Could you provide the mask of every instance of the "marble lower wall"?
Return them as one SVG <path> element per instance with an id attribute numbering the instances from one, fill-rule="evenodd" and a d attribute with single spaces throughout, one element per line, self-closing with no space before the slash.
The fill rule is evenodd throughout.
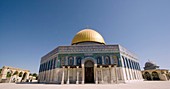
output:
<path id="1" fill-rule="evenodd" d="M 123 72 L 123 68 L 119 67 L 115 69 L 114 67 L 108 68 L 110 67 L 104 67 L 102 68 L 94 68 L 94 81 L 100 84 L 101 83 L 108 84 L 112 83 L 116 83 L 120 82 L 118 83 L 126 82 L 131 79 L 125 78 L 126 77 L 131 75 L 125 75 L 129 73 L 124 74 Z M 54 83 L 61 84 L 63 73 L 63 68 L 58 68 L 48 71 L 41 72 L 39 75 L 39 82 L 46 83 Z M 77 72 L 78 74 L 78 78 L 79 84 L 81 84 L 82 78 L 82 68 L 69 68 L 69 76 L 68 75 L 68 68 L 64 68 L 64 84 L 67 84 L 68 79 L 69 81 L 69 84 L 76 84 L 77 78 Z M 140 80 L 142 79 L 141 72 L 139 71 L 135 71 L 137 72 L 133 72 L 131 76 L 132 77 L 131 80 Z M 67 78 L 69 77 L 69 79 Z"/>

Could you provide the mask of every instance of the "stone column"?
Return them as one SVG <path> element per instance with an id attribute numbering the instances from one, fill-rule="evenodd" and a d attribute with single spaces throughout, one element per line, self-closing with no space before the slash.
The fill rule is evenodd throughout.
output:
<path id="1" fill-rule="evenodd" d="M 128 58 L 127 60 L 127 63 L 129 66 L 128 70 L 129 74 L 129 79 L 132 80 L 132 75 L 130 63 Z"/>
<path id="2" fill-rule="evenodd" d="M 79 84 L 79 71 L 78 70 L 79 66 L 77 66 L 77 79 L 76 84 Z"/>
<path id="3" fill-rule="evenodd" d="M 48 76 L 48 80 L 50 83 L 51 75 L 51 69 L 49 68 L 48 74 L 49 78 Z"/>
<path id="4" fill-rule="evenodd" d="M 117 83 L 118 83 L 118 79 L 117 68 L 115 64 L 114 66 L 115 70 L 116 82 Z"/>
<path id="5" fill-rule="evenodd" d="M 29 75 L 31 73 L 27 72 L 27 74 L 26 74 L 26 80 L 29 79 Z M 43 73 L 41 72 L 41 73 Z M 41 74 L 42 75 L 42 74 Z M 41 79 L 42 79 L 42 78 Z"/>
<path id="6" fill-rule="evenodd" d="M 96 69 L 96 79 L 95 83 L 98 84 L 98 71 Z"/>
<path id="7" fill-rule="evenodd" d="M 101 74 L 101 82 L 103 85 L 103 75 L 102 66 L 100 66 Z"/>
<path id="8" fill-rule="evenodd" d="M 129 71 L 128 70 L 128 66 L 126 65 L 128 65 L 127 61 L 124 60 L 126 66 L 125 70 L 126 74 L 126 78 L 129 82 L 130 78 Z"/>
<path id="9" fill-rule="evenodd" d="M 110 79 L 111 85 L 113 83 L 113 79 L 112 75 L 113 75 L 111 68 L 112 68 L 110 64 L 109 67 L 110 75 Z"/>
<path id="10" fill-rule="evenodd" d="M 65 66 L 63 66 L 63 71 L 61 84 L 64 84 L 64 72 Z"/>
<path id="11" fill-rule="evenodd" d="M 54 80 L 54 69 L 55 71 L 54 66 L 55 61 L 53 59 L 52 64 L 52 66 L 51 71 L 52 69 L 51 78 L 52 83 Z"/>
<path id="12" fill-rule="evenodd" d="M 132 74 L 131 72 L 132 76 L 132 80 L 135 80 L 134 73 L 134 72 L 132 68 L 131 70 Z"/>
<path id="13" fill-rule="evenodd" d="M 151 77 L 152 82 L 153 80 L 153 78 L 152 73 L 149 73 Z"/>
<path id="14" fill-rule="evenodd" d="M 76 68 L 72 68 L 72 78 L 73 76 L 72 81 L 74 81 L 76 82 Z"/>
<path id="15" fill-rule="evenodd" d="M 84 64 L 82 64 L 82 84 L 84 84 L 84 70 L 85 72 L 84 68 Z"/>
<path id="16" fill-rule="evenodd" d="M 129 60 L 130 68 L 131 80 L 135 80 L 134 79 L 132 68 L 132 62 L 130 58 Z"/>
<path id="17" fill-rule="evenodd" d="M 140 80 L 143 79 L 141 71 L 139 71 L 139 78 Z"/>
<path id="18" fill-rule="evenodd" d="M 96 75 L 95 78 L 96 76 L 95 83 L 98 84 L 98 74 L 97 65 L 95 65 L 95 71 Z"/>
<path id="19" fill-rule="evenodd" d="M 139 79 L 143 78 L 142 77 L 140 74 L 141 73 L 138 69 L 137 71 Z"/>
<path id="20" fill-rule="evenodd" d="M 125 59 L 124 59 L 120 57 L 119 60 L 123 61 L 122 62 L 122 68 L 120 68 L 121 72 L 120 73 L 122 81 L 125 82 L 127 79 L 127 75 L 125 65 L 127 68 L 126 64 L 123 63 L 125 63 Z"/>
<path id="21" fill-rule="evenodd" d="M 68 66 L 68 75 L 67 80 L 67 84 L 69 84 L 69 78 L 70 66 Z"/>
<path id="22" fill-rule="evenodd" d="M 135 74 L 133 75 L 137 78 L 135 79 L 138 80 L 138 77 L 135 69 L 133 69 Z"/>

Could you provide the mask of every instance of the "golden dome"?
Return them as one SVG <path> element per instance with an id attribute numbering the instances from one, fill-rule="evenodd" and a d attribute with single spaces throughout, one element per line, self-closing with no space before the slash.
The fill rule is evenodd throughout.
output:
<path id="1" fill-rule="evenodd" d="M 105 44 L 105 42 L 103 38 L 99 33 L 94 30 L 90 29 L 85 29 L 80 31 L 74 36 L 74 37 L 72 41 L 72 45 L 75 44 L 82 42 L 95 42 L 103 44 Z"/>

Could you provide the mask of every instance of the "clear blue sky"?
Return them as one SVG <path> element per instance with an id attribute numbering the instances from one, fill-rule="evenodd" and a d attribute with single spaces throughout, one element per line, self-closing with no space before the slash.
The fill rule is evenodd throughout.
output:
<path id="1" fill-rule="evenodd" d="M 163 68 L 170 69 L 170 10 L 170 0 L 0 0 L 0 68 L 4 65 L 22 68 L 31 70 L 31 72 L 38 72 L 41 57 L 58 46 L 63 45 L 70 45 L 73 37 L 79 31 L 87 26 L 87 25 L 99 32 L 104 38 L 107 44 L 120 44 L 134 53 L 138 55 L 140 62 L 142 70 L 145 62 L 149 59 L 155 62 Z"/>

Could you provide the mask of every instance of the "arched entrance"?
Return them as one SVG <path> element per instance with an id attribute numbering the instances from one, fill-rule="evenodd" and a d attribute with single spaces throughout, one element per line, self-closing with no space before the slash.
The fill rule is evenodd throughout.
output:
<path id="1" fill-rule="evenodd" d="M 85 63 L 85 83 L 94 83 L 94 64 L 91 60 L 87 60 Z"/>
<path id="2" fill-rule="evenodd" d="M 152 72 L 153 81 L 154 80 L 160 80 L 159 76 L 157 72 Z"/>
<path id="3" fill-rule="evenodd" d="M 26 75 L 27 75 L 26 71 L 23 75 L 22 80 L 26 80 Z"/>
<path id="4" fill-rule="evenodd" d="M 149 72 L 145 72 L 144 75 L 145 79 L 150 80 L 151 80 L 151 74 L 150 76 Z"/>

